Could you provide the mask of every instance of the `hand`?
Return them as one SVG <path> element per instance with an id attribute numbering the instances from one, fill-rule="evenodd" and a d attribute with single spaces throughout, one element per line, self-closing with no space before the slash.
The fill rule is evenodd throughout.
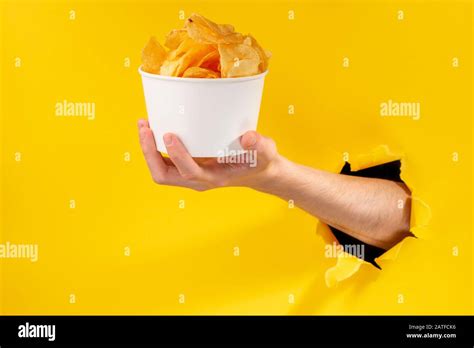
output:
<path id="1" fill-rule="evenodd" d="M 243 149 L 253 152 L 253 160 L 257 163 L 228 163 L 224 157 L 220 162 L 217 158 L 193 159 L 177 136 L 170 133 L 165 134 L 163 139 L 166 146 L 169 158 L 163 157 L 156 147 L 154 136 L 146 120 L 138 120 L 140 144 L 153 179 L 157 184 L 186 187 L 199 191 L 203 191 L 214 188 L 229 186 L 245 186 L 257 189 L 265 187 L 277 173 L 277 165 L 282 157 L 278 154 L 274 141 L 261 135 L 254 131 L 248 131 L 241 137 L 240 142 Z"/>

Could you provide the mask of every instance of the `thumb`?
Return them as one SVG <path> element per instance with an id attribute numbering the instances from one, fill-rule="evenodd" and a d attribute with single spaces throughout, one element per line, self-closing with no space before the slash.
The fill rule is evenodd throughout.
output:
<path id="1" fill-rule="evenodd" d="M 267 164 L 274 159 L 277 154 L 277 150 L 275 142 L 272 139 L 265 137 L 254 131 L 248 131 L 240 138 L 241 145 L 244 150 L 255 150 L 257 153 L 257 158 L 258 164 Z"/>

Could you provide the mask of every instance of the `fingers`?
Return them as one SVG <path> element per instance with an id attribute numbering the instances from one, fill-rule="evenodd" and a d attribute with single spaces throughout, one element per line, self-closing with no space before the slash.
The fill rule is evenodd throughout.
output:
<path id="1" fill-rule="evenodd" d="M 141 119 L 139 119 L 138 122 L 138 128 L 139 130 L 144 127 L 148 127 L 149 129 L 149 124 L 147 120 Z"/>
<path id="2" fill-rule="evenodd" d="M 186 149 L 184 145 L 179 138 L 175 135 L 170 133 L 166 133 L 163 137 L 164 142 L 169 156 L 183 178 L 187 180 L 195 180 L 201 178 L 203 174 L 203 170 L 194 160 Z"/>
<path id="3" fill-rule="evenodd" d="M 158 183 L 165 183 L 166 177 L 168 171 L 168 167 L 160 153 L 157 151 L 155 142 L 153 134 L 151 130 L 148 126 L 148 122 L 145 120 L 139 120 L 138 124 L 139 132 L 139 137 L 141 146 L 145 159 L 154 181 Z"/>
<path id="4" fill-rule="evenodd" d="M 257 158 L 258 164 L 265 164 L 271 161 L 276 155 L 277 151 L 275 143 L 272 139 L 265 137 L 254 131 L 247 131 L 241 138 L 241 145 L 243 149 L 248 150 L 255 150 L 257 153 Z"/>
<path id="5" fill-rule="evenodd" d="M 199 191 L 207 190 L 209 186 L 196 181 L 189 180 L 182 176 L 178 169 L 174 164 L 170 158 L 163 158 L 160 152 L 156 150 L 156 145 L 153 134 L 146 120 L 139 120 L 138 125 L 141 145 L 145 158 L 153 179 L 158 184 L 186 187 Z M 178 139 L 178 144 L 181 144 Z"/>

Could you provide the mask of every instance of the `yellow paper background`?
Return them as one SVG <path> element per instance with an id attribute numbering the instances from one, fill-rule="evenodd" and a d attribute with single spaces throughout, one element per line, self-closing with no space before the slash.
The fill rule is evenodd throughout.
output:
<path id="1" fill-rule="evenodd" d="M 432 2 L 278 1 L 167 1 L 2 1 L 1 6 L 1 161 L 0 230 L 2 243 L 38 243 L 40 260 L 0 259 L 0 310 L 2 314 L 472 314 L 473 293 L 472 184 L 472 3 L 451 1 Z M 198 12 L 218 22 L 232 23 L 239 32 L 251 32 L 273 55 L 267 76 L 258 131 L 275 139 L 282 154 L 297 162 L 332 171 L 341 166 L 344 151 L 354 158 L 383 144 L 404 155 L 404 179 L 431 210 L 432 217 L 422 238 L 406 240 L 395 259 L 380 261 L 382 272 L 364 263 L 356 274 L 331 289 L 325 285 L 325 272 L 337 262 L 324 257 L 325 242 L 316 232 L 317 220 L 280 199 L 246 189 L 229 188 L 200 193 L 152 184 L 139 148 L 135 121 L 147 115 L 138 70 L 141 49 L 151 34 L 162 40 L 170 29 L 183 26 L 180 13 Z M 406 117 L 380 117 L 380 103 L 389 100 L 421 103 L 421 119 L 416 121 Z M 55 103 L 64 101 L 96 103 L 96 119 L 55 117 Z M 288 115 L 288 105 L 294 105 L 295 115 Z M 452 67 L 453 57 L 459 58 L 459 67 Z M 124 161 L 124 153 L 130 152 L 131 162 Z M 343 57 L 349 58 L 349 67 L 343 67 Z M 124 256 L 124 248 L 130 247 L 131 256 Z M 69 19 L 71 9 L 77 14 L 75 20 Z M 294 11 L 295 20 L 288 20 L 289 11 Z M 21 67 L 15 67 L 15 58 L 21 58 Z M 16 152 L 21 152 L 22 161 L 15 161 Z M 179 200 L 185 200 L 185 209 L 179 209 Z M 400 9 L 404 12 L 404 20 L 397 19 Z M 459 161 L 453 161 L 453 152 L 459 153 Z M 76 303 L 69 303 L 71 293 L 75 295 Z M 234 256 L 234 247 L 239 247 L 240 256 Z M 68 208 L 73 198 L 77 208 Z M 131 67 L 123 66 L 129 56 Z M 182 293 L 186 303 L 178 301 Z"/>

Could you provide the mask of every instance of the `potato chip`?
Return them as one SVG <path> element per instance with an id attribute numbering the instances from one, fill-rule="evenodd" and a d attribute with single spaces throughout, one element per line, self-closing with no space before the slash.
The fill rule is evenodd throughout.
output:
<path id="1" fill-rule="evenodd" d="M 181 76 L 188 67 L 195 66 L 209 53 L 216 49 L 211 45 L 201 44 L 196 42 L 190 38 L 187 38 L 180 44 L 176 50 L 170 52 L 161 67 L 160 72 L 161 75 L 170 76 Z"/>
<path id="2" fill-rule="evenodd" d="M 164 46 L 172 50 L 176 49 L 183 41 L 189 37 L 186 29 L 173 29 L 166 37 L 165 41 Z"/>
<path id="3" fill-rule="evenodd" d="M 220 72 L 220 57 L 219 52 L 216 48 L 201 59 L 201 61 L 197 63 L 197 66 L 200 67 L 212 70 L 218 72 Z"/>
<path id="4" fill-rule="evenodd" d="M 185 22 L 184 29 L 172 29 L 166 36 L 164 45 L 169 51 L 165 50 L 153 36 L 142 51 L 142 70 L 151 73 L 177 77 L 216 78 L 220 77 L 225 78 L 249 76 L 261 73 L 268 69 L 268 60 L 272 55 L 260 46 L 256 39 L 250 35 L 243 35 L 235 31 L 233 26 L 229 24 L 217 24 L 198 14 L 192 14 Z"/>
<path id="5" fill-rule="evenodd" d="M 181 42 L 179 44 L 174 50 L 170 50 L 166 58 L 166 60 L 175 60 L 182 56 L 192 48 L 192 46 L 196 44 L 196 42 L 190 38 L 188 37 Z"/>
<path id="6" fill-rule="evenodd" d="M 233 26 L 229 24 L 220 24 L 219 26 L 221 27 L 224 32 L 231 33 L 235 31 L 234 26 Z M 210 22 L 209 20 L 203 17 L 206 20 Z"/>
<path id="7" fill-rule="evenodd" d="M 244 40 L 242 34 L 235 32 L 233 26 L 227 24 L 221 25 L 215 23 L 197 14 L 193 14 L 185 21 L 185 27 L 189 36 L 197 42 L 209 44 L 232 43 L 240 43 Z"/>
<path id="8" fill-rule="evenodd" d="M 212 70 L 199 67 L 191 67 L 187 69 L 186 70 L 182 77 L 195 78 L 218 78 L 220 77 L 220 73 Z"/>
<path id="9" fill-rule="evenodd" d="M 151 37 L 146 45 L 142 51 L 142 70 L 149 73 L 160 73 L 160 68 L 163 62 L 166 58 L 166 52 L 164 49 L 156 39 L 155 37 Z"/>
<path id="10" fill-rule="evenodd" d="M 221 57 L 220 61 L 221 67 L 221 77 L 238 77 L 255 75 L 259 73 L 259 66 L 261 62 L 258 52 L 250 45 L 243 43 L 241 44 L 219 44 L 218 49 Z"/>
<path id="11" fill-rule="evenodd" d="M 256 38 L 252 37 L 249 33 L 245 40 L 250 39 L 250 45 L 255 49 L 258 54 L 260 58 L 259 71 L 261 73 L 267 70 L 268 66 L 268 61 L 271 56 L 270 52 L 264 50 L 255 39 Z"/>

